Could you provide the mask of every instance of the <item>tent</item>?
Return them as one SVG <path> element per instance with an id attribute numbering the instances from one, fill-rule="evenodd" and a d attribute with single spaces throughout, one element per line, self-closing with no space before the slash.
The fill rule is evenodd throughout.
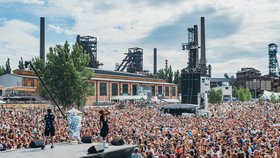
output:
<path id="1" fill-rule="evenodd" d="M 280 93 L 276 93 L 268 91 L 264 91 L 263 95 L 261 96 L 266 100 L 270 100 L 271 99 L 271 95 L 274 94 L 277 100 L 278 99 L 280 98 Z"/>
<path id="2" fill-rule="evenodd" d="M 177 99 L 162 99 L 162 102 L 173 103 L 178 103 L 181 102 Z"/>
<path id="3" fill-rule="evenodd" d="M 70 114 L 74 112 L 78 113 L 76 114 L 80 114 L 84 113 L 78 110 L 73 107 L 71 110 L 67 111 L 68 114 Z"/>
<path id="4" fill-rule="evenodd" d="M 132 96 L 128 95 L 126 96 L 117 96 L 112 98 L 111 100 L 117 101 L 120 100 L 118 101 L 132 100 L 147 100 L 148 99 L 147 95 L 142 95 Z"/>

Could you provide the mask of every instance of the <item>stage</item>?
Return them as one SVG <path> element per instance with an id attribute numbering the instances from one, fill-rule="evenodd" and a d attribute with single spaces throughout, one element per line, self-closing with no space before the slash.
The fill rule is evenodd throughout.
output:
<path id="1" fill-rule="evenodd" d="M 130 156 L 136 146 L 137 145 L 130 145 L 114 146 L 110 145 L 109 148 L 105 149 L 105 151 L 101 153 L 92 154 L 88 154 L 87 150 L 92 146 L 97 144 L 98 143 L 85 144 L 87 143 L 81 144 L 77 144 L 76 142 L 72 142 L 71 144 L 67 143 L 55 144 L 53 149 L 50 148 L 50 145 L 47 145 L 43 151 L 41 148 L 36 148 L 20 149 L 5 151 L 0 151 L 0 158 L 119 158 L 117 157 L 124 158 L 130 158 Z"/>
<path id="2" fill-rule="evenodd" d="M 174 115 L 182 115 L 184 113 L 190 113 L 195 114 L 197 110 L 197 105 L 191 104 L 169 104 L 169 105 L 161 107 L 161 111 L 164 113 L 168 113 Z"/>

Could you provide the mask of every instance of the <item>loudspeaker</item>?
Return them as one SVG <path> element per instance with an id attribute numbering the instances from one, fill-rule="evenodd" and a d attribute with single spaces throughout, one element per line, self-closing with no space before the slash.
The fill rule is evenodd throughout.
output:
<path id="1" fill-rule="evenodd" d="M 123 145 L 126 143 L 120 138 L 114 138 L 111 142 L 112 145 L 121 146 L 119 145 Z"/>
<path id="2" fill-rule="evenodd" d="M 201 75 L 200 72 L 182 72 L 181 75 L 181 90 L 182 104 L 198 104 L 197 98 L 200 91 L 200 87 L 201 87 L 200 83 L 200 79 Z"/>
<path id="3" fill-rule="evenodd" d="M 38 139 L 36 140 L 32 140 L 29 145 L 29 148 L 39 148 L 43 146 L 43 140 L 42 139 Z"/>
<path id="4" fill-rule="evenodd" d="M 97 153 L 104 152 L 104 148 L 102 144 L 98 144 L 100 145 L 94 145 L 89 148 L 88 151 L 89 154 Z"/>
<path id="5" fill-rule="evenodd" d="M 92 136 L 83 136 L 81 140 L 81 142 L 86 143 L 92 143 Z"/>

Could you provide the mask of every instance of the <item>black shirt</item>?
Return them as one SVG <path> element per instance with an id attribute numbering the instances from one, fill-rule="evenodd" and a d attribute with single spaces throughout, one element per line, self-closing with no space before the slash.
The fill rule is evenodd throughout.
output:
<path id="1" fill-rule="evenodd" d="M 54 128 L 54 124 L 55 116 L 52 114 L 46 114 L 45 117 L 45 122 L 46 128 Z"/>

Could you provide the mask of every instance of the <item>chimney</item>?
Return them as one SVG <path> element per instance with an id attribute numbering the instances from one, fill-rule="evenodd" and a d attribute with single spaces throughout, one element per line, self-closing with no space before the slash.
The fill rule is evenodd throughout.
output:
<path id="1" fill-rule="evenodd" d="M 45 62 L 45 19 L 44 17 L 40 17 L 40 59 L 44 60 Z"/>
<path id="2" fill-rule="evenodd" d="M 197 68 L 199 63 L 199 59 L 198 46 L 199 45 L 198 42 L 198 26 L 196 25 L 194 25 L 194 42 L 196 47 L 197 45 L 197 49 L 195 49 L 195 58 L 194 63 L 195 61 L 194 66 L 196 68 Z"/>
<path id="3" fill-rule="evenodd" d="M 80 35 L 77 35 L 76 38 L 76 43 L 80 44 Z"/>
<path id="4" fill-rule="evenodd" d="M 154 76 L 156 74 L 157 70 L 157 48 L 154 48 Z"/>
<path id="5" fill-rule="evenodd" d="M 201 74 L 203 75 L 207 75 L 206 70 L 206 59 L 205 44 L 205 22 L 204 17 L 201 17 L 201 57 L 200 61 L 201 69 Z"/>
<path id="6" fill-rule="evenodd" d="M 168 60 L 165 60 L 165 69 L 168 69 Z"/>

